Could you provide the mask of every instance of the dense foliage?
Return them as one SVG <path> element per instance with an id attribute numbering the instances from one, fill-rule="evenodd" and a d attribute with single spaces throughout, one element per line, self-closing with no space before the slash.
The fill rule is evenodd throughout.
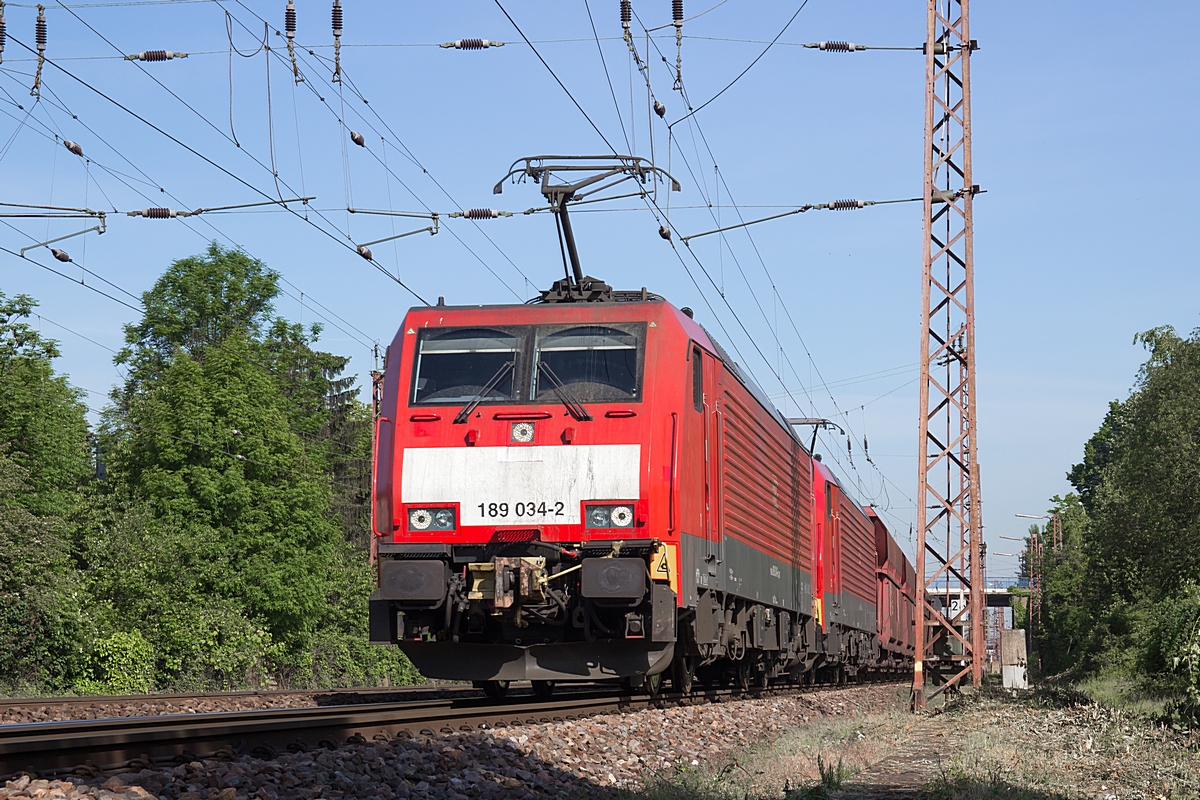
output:
<path id="1" fill-rule="evenodd" d="M 1128 399 L 1112 403 L 1101 427 L 1086 445 L 1083 461 L 1067 475 L 1079 493 L 1052 500 L 1065 536 L 1062 548 L 1052 548 L 1051 525 L 1038 532 L 1043 545 L 1041 557 L 1031 559 L 1029 566 L 1041 579 L 1044 603 L 1034 631 L 1044 667 L 1052 671 L 1075 668 L 1087 671 L 1117 670 L 1164 686 L 1194 711 L 1200 688 L 1200 329 L 1183 338 L 1170 328 L 1159 328 L 1138 336 L 1150 354 Z"/>
<path id="2" fill-rule="evenodd" d="M 367 646 L 366 600 L 372 584 L 368 560 L 370 412 L 358 401 L 354 378 L 342 375 L 349 359 L 315 349 L 320 327 L 303 328 L 274 315 L 279 275 L 245 254 L 213 245 L 202 255 L 176 261 L 143 297 L 144 316 L 126 329 L 127 346 L 115 358 L 128 377 L 113 394 L 97 432 L 89 432 L 80 395 L 51 367 L 58 347 L 23 323 L 35 304 L 30 298 L 0 299 L 0 549 L 11 563 L 0 577 L 0 685 L 15 690 L 113 692 L 274 685 L 355 685 L 410 681 L 418 676 L 398 650 Z"/>

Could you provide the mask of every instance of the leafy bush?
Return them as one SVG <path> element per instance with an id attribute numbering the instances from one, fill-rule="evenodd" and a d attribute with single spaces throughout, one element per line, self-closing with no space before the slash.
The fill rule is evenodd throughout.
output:
<path id="1" fill-rule="evenodd" d="M 97 642 L 92 658 L 92 663 L 75 687 L 79 694 L 104 694 L 123 695 L 152 692 L 155 687 L 155 649 L 137 630 L 128 632 L 117 632 Z"/>

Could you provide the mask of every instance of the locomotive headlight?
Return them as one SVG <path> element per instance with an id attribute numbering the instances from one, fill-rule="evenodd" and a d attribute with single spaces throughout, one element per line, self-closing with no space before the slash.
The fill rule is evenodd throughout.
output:
<path id="1" fill-rule="evenodd" d="M 533 441 L 535 430 L 533 422 L 515 422 L 511 428 L 511 438 L 513 442 L 522 443 L 529 443 Z"/>
<path id="2" fill-rule="evenodd" d="M 631 528 L 635 520 L 632 505 L 599 505 L 589 507 L 586 515 L 588 528 L 600 528 L 609 529 L 616 528 Z"/>
<path id="3" fill-rule="evenodd" d="M 455 508 L 442 508 L 410 508 L 408 514 L 409 531 L 452 531 L 457 528 Z"/>

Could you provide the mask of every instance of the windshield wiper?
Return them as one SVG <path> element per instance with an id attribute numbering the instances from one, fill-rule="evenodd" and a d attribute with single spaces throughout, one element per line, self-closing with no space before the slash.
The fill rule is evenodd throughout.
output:
<path id="1" fill-rule="evenodd" d="M 558 397 L 567 408 L 572 417 L 579 421 L 592 421 L 593 417 L 587 410 L 573 395 L 548 365 L 543 361 L 539 361 L 538 368 L 550 381 Z"/>
<path id="2" fill-rule="evenodd" d="M 471 414 L 488 393 L 492 391 L 499 382 L 515 367 L 515 360 L 504 363 L 498 370 L 458 413 L 453 420 L 454 424 L 462 424 L 467 422 Z"/>

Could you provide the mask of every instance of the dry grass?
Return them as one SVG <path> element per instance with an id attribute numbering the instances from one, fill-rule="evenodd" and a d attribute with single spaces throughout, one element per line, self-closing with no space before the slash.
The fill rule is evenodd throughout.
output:
<path id="1" fill-rule="evenodd" d="M 1046 702 L 1045 696 L 1034 695 L 1019 699 L 998 691 L 985 692 L 949 712 L 949 721 L 962 733 L 957 752 L 931 796 L 956 798 L 1020 796 L 1003 793 L 982 794 L 954 793 L 955 786 L 1006 786 L 1034 797 L 1144 798 L 1163 800 L 1200 797 L 1200 739 L 1148 723 L 1128 710 L 1119 711 L 1096 704 Z"/>
<path id="2" fill-rule="evenodd" d="M 886 707 L 853 716 L 820 718 L 791 730 L 775 741 L 742 751 L 712 770 L 684 765 L 650 783 L 642 792 L 630 795 L 631 800 L 819 800 L 843 798 L 928 798 L 932 800 L 1070 800 L 1085 798 L 1109 800 L 1176 800 L 1200 797 L 1200 732 L 1181 732 L 1149 723 L 1129 710 L 1115 710 L 1089 702 L 1077 694 L 1035 692 L 1016 697 L 1001 690 L 987 689 L 959 700 L 938 714 L 913 716 L 906 711 L 906 691 Z M 929 776 L 923 786 L 888 790 L 889 771 L 880 769 L 880 762 L 889 757 L 903 766 L 904 758 L 926 763 Z"/>
<path id="3" fill-rule="evenodd" d="M 680 763 L 672 772 L 658 776 L 639 792 L 628 795 L 633 800 L 765 800 L 769 798 L 791 800 L 813 800 L 834 795 L 842 784 L 864 768 L 891 754 L 897 744 L 906 740 L 918 720 L 907 712 L 908 691 L 906 687 L 877 710 L 865 714 L 823 717 L 792 729 L 775 741 L 761 743 L 728 758 L 714 769 Z"/>

